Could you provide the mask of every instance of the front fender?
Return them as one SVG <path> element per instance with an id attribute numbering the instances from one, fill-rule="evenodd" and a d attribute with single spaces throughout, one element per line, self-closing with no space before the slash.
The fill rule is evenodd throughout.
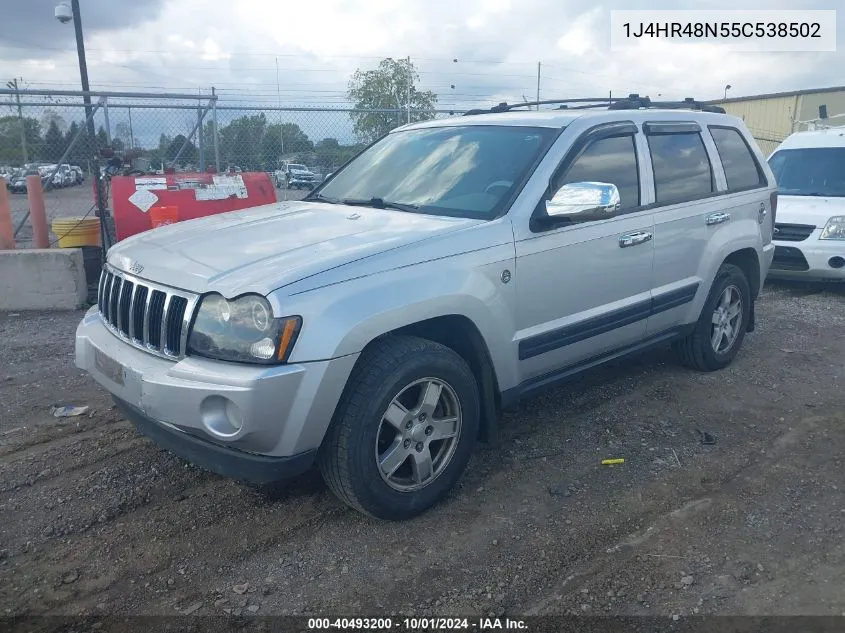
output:
<path id="1" fill-rule="evenodd" d="M 475 324 L 487 347 L 502 389 L 516 384 L 515 358 L 514 285 L 502 282 L 502 271 L 515 269 L 513 244 L 503 244 L 481 250 L 391 270 L 275 299 L 289 313 L 303 315 L 303 326 L 290 359 L 293 364 L 321 360 L 359 353 L 374 339 L 399 328 L 440 316 L 463 315 Z"/>

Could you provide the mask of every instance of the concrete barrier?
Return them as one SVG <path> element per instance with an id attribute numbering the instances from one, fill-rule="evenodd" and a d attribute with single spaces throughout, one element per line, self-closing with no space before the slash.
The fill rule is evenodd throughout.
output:
<path id="1" fill-rule="evenodd" d="M 0 252 L 0 310 L 5 311 L 30 310 L 73 310 L 83 306 L 87 298 L 87 286 L 82 249 L 20 249 Z"/>

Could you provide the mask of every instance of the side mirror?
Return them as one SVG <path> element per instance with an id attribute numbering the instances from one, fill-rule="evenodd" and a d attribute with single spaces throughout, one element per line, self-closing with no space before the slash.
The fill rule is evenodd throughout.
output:
<path id="1" fill-rule="evenodd" d="M 551 200 L 546 201 L 546 211 L 549 219 L 570 219 L 575 222 L 592 221 L 614 217 L 617 213 L 621 206 L 620 197 L 617 187 L 613 184 L 596 182 L 580 182 L 565 184 L 555 193 Z"/>

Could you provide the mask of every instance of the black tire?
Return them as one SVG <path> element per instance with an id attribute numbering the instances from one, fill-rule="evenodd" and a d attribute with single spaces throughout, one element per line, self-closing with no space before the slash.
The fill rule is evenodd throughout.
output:
<path id="1" fill-rule="evenodd" d="M 750 316 L 752 300 L 749 282 L 741 269 L 733 264 L 723 264 L 718 271 L 700 316 L 692 332 L 684 338 L 675 343 L 675 349 L 682 364 L 691 369 L 704 372 L 717 371 L 729 365 L 735 358 L 743 342 Z M 715 350 L 711 340 L 713 324 L 712 319 L 723 293 L 730 287 L 736 288 L 739 292 L 741 303 L 741 309 L 737 335 L 729 347 L 719 352 Z"/>
<path id="2" fill-rule="evenodd" d="M 329 488 L 347 505 L 373 517 L 386 520 L 405 520 L 419 515 L 446 497 L 465 469 L 473 451 L 479 428 L 479 398 L 476 380 L 467 363 L 451 349 L 429 340 L 408 336 L 390 336 L 374 343 L 365 350 L 352 372 L 318 455 L 318 465 Z M 383 479 L 376 462 L 376 442 L 382 418 L 394 397 L 407 385 L 426 377 L 445 381 L 452 389 L 459 403 L 462 420 L 454 451 L 439 473 L 423 488 L 410 492 L 396 490 Z"/>

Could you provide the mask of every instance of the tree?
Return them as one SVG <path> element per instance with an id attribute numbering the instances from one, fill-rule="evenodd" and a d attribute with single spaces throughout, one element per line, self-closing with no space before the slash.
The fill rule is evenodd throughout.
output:
<path id="1" fill-rule="evenodd" d="M 113 142 L 117 140 L 121 141 L 123 147 L 126 148 L 131 147 L 133 142 L 130 126 L 125 122 L 120 122 L 116 124 Z"/>
<path id="2" fill-rule="evenodd" d="M 31 160 L 41 152 L 42 142 L 40 126 L 37 118 L 25 117 L 21 120 L 18 115 L 10 116 L 0 117 L 0 164 L 22 165 L 24 161 L 21 143 L 20 127 L 22 121 L 24 126 L 28 157 Z"/>
<path id="3" fill-rule="evenodd" d="M 180 165 L 184 166 L 185 164 L 195 162 L 197 155 L 197 146 L 183 135 L 181 133 L 172 139 L 164 154 L 165 161 L 171 162 L 175 162 Z"/>
<path id="4" fill-rule="evenodd" d="M 219 141 L 222 165 L 224 169 L 228 166 L 238 166 L 245 170 L 254 170 L 260 168 L 261 158 L 261 148 L 267 133 L 267 121 L 264 112 L 257 115 L 246 115 L 236 119 L 220 129 L 219 134 Z"/>
<path id="5" fill-rule="evenodd" d="M 341 145 L 335 138 L 325 138 L 315 144 L 314 149 L 317 165 L 322 169 L 324 173 L 334 171 L 351 158 L 360 150 L 360 146 L 347 146 Z"/>
<path id="6" fill-rule="evenodd" d="M 56 121 L 51 120 L 47 131 L 44 138 L 44 150 L 43 155 L 48 161 L 56 163 L 61 159 L 65 149 L 65 138 L 60 130 Z"/>
<path id="7" fill-rule="evenodd" d="M 293 153 L 304 153 L 313 151 L 314 144 L 296 123 L 285 123 L 283 124 L 273 124 L 268 126 L 264 135 L 261 147 L 261 160 L 265 169 L 273 169 L 279 167 L 279 161 L 283 156 Z"/>
<path id="8" fill-rule="evenodd" d="M 109 146 L 109 140 L 108 135 L 104 127 L 100 126 L 97 132 L 96 137 L 96 145 L 98 150 L 102 149 Z"/>
<path id="9" fill-rule="evenodd" d="M 356 135 L 364 142 L 373 141 L 398 126 L 408 122 L 410 107 L 410 122 L 416 122 L 434 118 L 434 109 L 437 99 L 436 94 L 431 91 L 419 91 L 414 84 L 419 81 L 419 76 L 411 60 L 395 60 L 391 58 L 384 58 L 379 64 L 378 69 L 365 71 L 356 70 L 350 81 L 347 96 L 357 110 L 365 110 L 350 113 Z M 392 110 L 389 112 L 375 112 L 371 110 Z"/>
<path id="10" fill-rule="evenodd" d="M 60 132 L 64 134 L 68 126 L 64 118 L 53 109 L 47 108 L 41 114 L 40 124 L 42 129 L 48 129 L 52 123 L 56 124 Z"/>

